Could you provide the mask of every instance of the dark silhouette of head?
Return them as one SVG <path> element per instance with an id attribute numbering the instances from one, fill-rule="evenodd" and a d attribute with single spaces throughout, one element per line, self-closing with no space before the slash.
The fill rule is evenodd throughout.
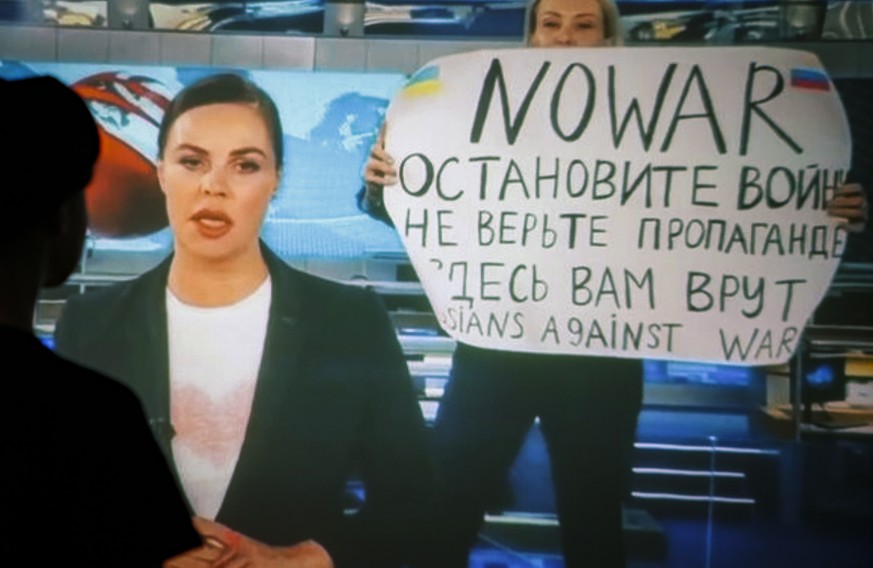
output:
<path id="1" fill-rule="evenodd" d="M 13 81 L 0 80 L 0 101 L 7 111 L 2 137 L 7 174 L 0 198 L 0 274 L 0 311 L 23 313 L 31 295 L 35 298 L 40 286 L 56 286 L 63 282 L 76 266 L 81 252 L 87 223 L 83 190 L 90 181 L 99 150 L 99 139 L 96 125 L 83 99 L 53 77 L 36 77 Z M 9 318 L 0 313 L 0 322 Z"/>
<path id="2" fill-rule="evenodd" d="M 4 159 L 9 170 L 19 172 L 14 177 L 20 180 L 3 192 L 5 214 L 0 225 L 4 225 L 8 232 L 34 223 L 61 205 L 69 198 L 81 193 L 90 180 L 99 149 L 97 128 L 87 107 L 79 96 L 55 78 L 43 76 L 13 81 L 0 80 L 0 98 L 7 113 L 4 123 Z"/>

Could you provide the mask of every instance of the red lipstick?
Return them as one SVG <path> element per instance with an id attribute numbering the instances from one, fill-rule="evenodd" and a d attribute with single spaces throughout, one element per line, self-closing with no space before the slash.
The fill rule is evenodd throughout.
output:
<path id="1" fill-rule="evenodd" d="M 229 232 L 233 225 L 231 218 L 223 211 L 203 208 L 197 211 L 189 218 L 195 224 L 199 233 L 204 237 L 210 239 L 217 239 Z"/>

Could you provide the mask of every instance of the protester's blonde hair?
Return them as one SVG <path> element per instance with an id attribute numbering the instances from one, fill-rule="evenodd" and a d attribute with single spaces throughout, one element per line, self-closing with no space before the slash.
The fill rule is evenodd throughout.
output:
<path id="1" fill-rule="evenodd" d="M 597 0 L 602 10 L 603 16 L 604 36 L 610 45 L 615 46 L 623 45 L 623 34 L 619 12 L 614 0 Z M 536 14 L 540 4 L 541 0 L 533 0 L 528 8 L 528 12 L 526 36 L 526 43 L 529 45 L 536 27 Z"/>

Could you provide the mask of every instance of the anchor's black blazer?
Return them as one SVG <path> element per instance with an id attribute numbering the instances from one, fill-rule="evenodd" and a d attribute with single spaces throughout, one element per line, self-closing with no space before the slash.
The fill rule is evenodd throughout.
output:
<path id="1" fill-rule="evenodd" d="M 338 566 L 394 566 L 418 556 L 425 556 L 426 527 L 433 510 L 433 479 L 423 420 L 393 328 L 378 297 L 370 291 L 330 282 L 290 268 L 262 244 L 272 282 L 272 301 L 264 350 L 248 428 L 237 466 L 216 520 L 250 537 L 275 545 L 289 545 L 310 538 L 324 545 Z M 165 293 L 170 263 L 170 259 L 134 280 L 69 299 L 56 331 L 58 352 L 126 383 L 139 395 L 171 465 L 168 353 Z M 346 481 L 356 473 L 365 486 L 366 502 L 356 515 L 343 514 L 348 505 Z"/>

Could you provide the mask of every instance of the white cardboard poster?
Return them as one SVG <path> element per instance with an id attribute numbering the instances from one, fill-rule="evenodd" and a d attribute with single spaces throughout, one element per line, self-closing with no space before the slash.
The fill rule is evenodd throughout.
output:
<path id="1" fill-rule="evenodd" d="M 823 209 L 848 169 L 851 151 L 849 130 L 838 96 L 816 57 L 803 51 L 757 48 L 689 48 L 527 49 L 473 52 L 437 59 L 417 72 L 389 106 L 385 144 L 399 172 L 399 184 L 385 189 L 386 205 L 443 329 L 455 339 L 475 346 L 527 352 L 607 355 L 758 365 L 784 362 L 791 357 L 807 319 L 825 294 L 844 247 L 846 232 Z"/>

